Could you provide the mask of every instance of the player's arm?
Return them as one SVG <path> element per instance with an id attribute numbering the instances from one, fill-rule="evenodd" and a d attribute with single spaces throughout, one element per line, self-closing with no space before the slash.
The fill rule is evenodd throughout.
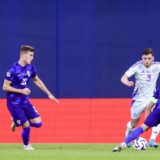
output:
<path id="1" fill-rule="evenodd" d="M 47 88 L 40 78 L 39 78 L 37 74 L 33 79 L 33 81 L 36 85 L 37 86 L 48 95 L 48 96 L 51 100 L 55 100 L 58 104 L 59 102 L 51 93 Z"/>
<path id="2" fill-rule="evenodd" d="M 5 79 L 3 85 L 3 90 L 9 92 L 19 93 L 27 95 L 29 95 L 31 91 L 27 88 L 23 89 L 18 89 L 11 86 L 11 84 L 12 82 L 8 80 Z"/>
<path id="3" fill-rule="evenodd" d="M 147 118 L 155 104 L 157 103 L 157 99 L 154 97 L 153 96 L 150 102 L 146 107 L 145 112 L 145 118 Z"/>
<path id="4" fill-rule="evenodd" d="M 129 87 L 130 87 L 134 86 L 134 82 L 129 80 L 128 76 L 125 74 L 121 77 L 121 82 L 125 85 Z"/>

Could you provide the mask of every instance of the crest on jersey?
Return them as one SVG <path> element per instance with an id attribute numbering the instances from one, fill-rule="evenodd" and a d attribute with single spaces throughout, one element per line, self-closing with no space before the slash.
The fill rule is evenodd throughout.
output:
<path id="1" fill-rule="evenodd" d="M 7 77 L 10 77 L 11 75 L 10 71 L 9 73 L 8 71 L 6 74 Z"/>
<path id="2" fill-rule="evenodd" d="M 30 71 L 27 71 L 28 78 L 29 76 L 30 78 L 31 73 L 30 75 Z"/>
<path id="3" fill-rule="evenodd" d="M 17 120 L 17 122 L 20 126 L 21 123 L 21 120 Z"/>

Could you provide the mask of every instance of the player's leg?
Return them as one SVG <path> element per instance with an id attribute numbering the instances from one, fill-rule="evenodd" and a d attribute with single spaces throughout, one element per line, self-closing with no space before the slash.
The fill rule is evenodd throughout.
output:
<path id="1" fill-rule="evenodd" d="M 128 122 L 125 136 L 125 142 L 127 139 L 128 135 L 132 133 L 133 131 L 134 133 L 133 129 L 135 128 L 139 121 L 140 117 L 141 113 L 142 115 L 143 109 L 143 107 L 140 111 L 137 105 L 137 102 L 135 106 L 134 104 L 131 108 L 131 120 L 132 121 Z M 127 144 L 123 142 L 121 144 L 113 148 L 113 152 L 121 151 L 122 149 L 126 147 L 130 147 L 131 145 L 131 143 L 127 143 Z"/>
<path id="2" fill-rule="evenodd" d="M 126 145 L 127 144 L 133 140 L 139 137 L 139 135 L 143 133 L 145 131 L 152 127 L 157 126 L 158 123 L 159 125 L 160 121 L 159 117 L 160 115 L 160 109 L 155 108 L 150 114 L 145 121 L 143 125 L 140 125 L 142 126 L 136 129 L 128 135 L 125 141 Z"/>
<path id="3" fill-rule="evenodd" d="M 154 126 L 155 126 L 160 123 L 160 118 L 159 120 L 160 114 L 160 109 L 155 109 L 147 118 L 144 123 L 145 124 L 140 125 L 142 126 L 134 130 L 129 134 L 128 135 L 125 140 L 124 142 L 117 146 L 113 148 L 113 152 L 121 151 L 122 149 L 126 147 L 128 143 L 129 143 L 133 140 L 137 138 L 145 131 Z"/>
<path id="4" fill-rule="evenodd" d="M 25 151 L 26 150 L 32 150 L 35 148 L 31 147 L 30 143 L 29 145 L 30 131 L 30 124 L 25 114 L 24 107 L 25 106 L 15 105 L 8 105 L 8 108 L 10 112 L 13 119 L 14 125 L 17 127 L 22 126 L 23 130 L 22 128 L 22 138 Z"/>
<path id="5" fill-rule="evenodd" d="M 131 121 L 127 124 L 126 135 L 125 133 L 126 137 L 127 137 L 127 136 L 137 125 L 140 119 L 140 117 L 144 111 L 146 106 L 148 103 L 148 101 L 141 101 L 143 102 L 139 101 L 134 101 L 132 102 L 131 111 Z"/>
<path id="6" fill-rule="evenodd" d="M 127 136 L 137 125 L 139 121 L 139 118 L 135 119 L 130 119 L 132 120 L 127 123 L 127 128 L 125 133 L 125 137 L 127 137 Z"/>
<path id="7" fill-rule="evenodd" d="M 160 131 L 160 124 L 154 127 L 152 127 L 152 131 L 149 143 L 150 148 L 151 147 L 155 147 L 156 148 L 160 146 L 156 143 L 156 139 Z M 153 107 L 153 109 L 154 109 L 154 108 Z M 152 111 L 153 111 L 153 110 L 152 109 Z"/>
<path id="8" fill-rule="evenodd" d="M 140 119 L 140 117 L 144 109 L 144 105 L 142 105 L 142 102 L 133 101 L 132 104 L 130 111 L 131 115 L 131 122 L 130 120 L 127 124 L 127 128 L 125 132 L 125 137 L 127 137 L 127 136 L 137 125 Z"/>
<path id="9" fill-rule="evenodd" d="M 151 147 L 155 147 L 156 148 L 160 146 L 156 143 L 156 139 L 160 131 L 160 124 L 152 128 L 152 133 L 150 138 L 149 145 Z"/>
<path id="10" fill-rule="evenodd" d="M 22 125 L 23 130 L 22 131 L 22 138 L 24 146 L 24 149 L 27 150 L 34 150 L 34 148 L 29 144 L 30 134 L 30 124 L 28 120 Z"/>
<path id="11" fill-rule="evenodd" d="M 148 130 L 149 127 L 147 125 L 143 124 L 142 123 L 141 127 L 139 127 L 133 131 L 129 134 L 128 135 L 126 138 L 126 140 L 124 142 L 126 145 L 132 141 L 133 140 L 138 138 L 144 131 Z"/>
<path id="12" fill-rule="evenodd" d="M 150 138 L 149 145 L 150 147 L 154 147 L 157 148 L 159 146 L 156 142 L 156 138 L 158 135 L 160 131 L 160 125 L 156 125 L 158 126 L 152 127 L 152 133 Z M 145 108 L 145 118 L 148 114 L 148 112 Z M 154 107 L 152 110 L 153 112 Z"/>
<path id="13" fill-rule="evenodd" d="M 125 134 L 125 140 L 126 138 L 128 135 L 128 134 L 132 132 L 132 131 L 137 125 L 139 121 L 139 117 L 138 119 L 130 119 L 132 120 L 127 123 L 127 128 Z M 130 148 L 132 144 L 133 143 L 128 143 L 127 146 L 128 147 Z"/>
<path id="14" fill-rule="evenodd" d="M 131 116 L 131 120 L 127 123 L 127 127 L 125 133 L 125 137 L 127 137 L 127 136 L 135 127 L 139 121 L 139 115 L 137 115 L 137 109 L 139 106 L 139 102 L 133 100 L 131 106 L 130 112 Z"/>
<path id="15" fill-rule="evenodd" d="M 42 121 L 38 112 L 35 107 L 36 106 L 34 106 L 30 104 L 30 105 L 27 106 L 26 110 L 26 114 L 28 118 L 31 128 L 32 127 L 38 128 L 42 126 Z"/>
<path id="16" fill-rule="evenodd" d="M 143 124 L 142 126 L 137 128 L 131 132 L 129 133 L 124 142 L 123 142 L 119 145 L 113 148 L 113 152 L 118 152 L 127 147 L 127 145 L 133 141 L 133 140 L 138 138 L 141 134 L 149 128 L 147 125 Z"/>
<path id="17" fill-rule="evenodd" d="M 24 106 L 25 110 L 25 116 L 26 116 L 28 121 L 23 125 L 23 131 L 22 135 L 24 143 L 27 143 L 24 145 L 24 149 L 27 150 L 34 150 L 34 148 L 28 143 L 26 142 L 29 142 L 30 129 L 30 125 L 31 127 L 35 127 L 38 128 L 42 126 L 42 122 L 38 112 L 35 108 L 35 107 L 30 104 L 28 105 L 26 105 Z"/>
<path id="18" fill-rule="evenodd" d="M 157 106 L 157 108 L 153 108 L 155 109 L 150 113 L 149 117 L 153 118 L 149 121 L 151 122 L 148 122 L 148 117 L 145 122 L 145 123 L 151 126 L 152 128 L 152 134 L 150 139 L 149 146 L 157 148 L 158 146 L 158 145 L 155 141 L 157 134 L 158 136 L 160 124 L 159 125 L 160 121 L 160 118 L 159 120 L 160 114 L 160 110 Z M 157 132 L 153 134 L 154 131 L 155 131 Z"/>
<path id="19" fill-rule="evenodd" d="M 42 126 L 42 124 L 41 117 L 36 117 L 38 118 L 34 118 L 29 120 L 30 122 L 31 127 L 33 127 L 38 128 Z"/>
<path id="20" fill-rule="evenodd" d="M 160 131 L 160 124 L 156 125 L 158 126 L 152 127 L 152 131 L 149 143 L 150 148 L 151 147 L 155 147 L 156 148 L 160 146 L 156 143 L 156 139 Z M 154 109 L 154 108 L 153 107 L 153 109 Z"/>
<path id="21" fill-rule="evenodd" d="M 156 148 L 160 146 L 159 145 L 156 141 L 156 139 L 160 131 L 160 125 L 157 126 L 152 128 L 152 132 L 149 143 L 149 146 L 152 147 Z"/>
<path id="22" fill-rule="evenodd" d="M 29 116 L 30 114 L 29 118 L 32 114 L 33 117 L 36 117 L 36 118 L 29 119 L 30 125 L 31 127 L 35 127 L 38 128 L 42 126 L 42 122 L 40 117 L 38 117 L 36 116 L 40 116 L 39 115 L 36 109 L 35 108 L 34 106 L 32 111 L 32 109 L 30 110 L 29 111 Z M 11 118 L 11 122 L 12 120 L 11 125 L 11 130 L 14 132 L 16 130 L 16 126 L 14 122 L 12 116 Z"/>

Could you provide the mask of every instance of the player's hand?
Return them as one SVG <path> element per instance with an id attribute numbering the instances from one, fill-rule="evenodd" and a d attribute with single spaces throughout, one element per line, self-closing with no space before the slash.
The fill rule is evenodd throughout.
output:
<path id="1" fill-rule="evenodd" d="M 130 87 L 134 86 L 134 82 L 133 81 L 129 81 L 128 86 Z"/>
<path id="2" fill-rule="evenodd" d="M 49 99 L 54 100 L 58 103 L 61 103 L 51 94 L 48 95 Z"/>
<path id="3" fill-rule="evenodd" d="M 28 88 L 24 88 L 23 90 L 22 88 L 22 94 L 29 95 L 31 92 L 32 91 Z"/>

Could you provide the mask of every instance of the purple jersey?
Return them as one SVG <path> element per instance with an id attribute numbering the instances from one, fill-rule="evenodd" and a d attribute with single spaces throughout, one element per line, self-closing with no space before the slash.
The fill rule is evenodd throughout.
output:
<path id="1" fill-rule="evenodd" d="M 28 64 L 25 66 L 24 67 L 22 66 L 17 62 L 12 66 L 10 68 L 6 74 L 6 80 L 12 81 L 11 82 L 11 86 L 15 88 L 20 89 L 28 88 L 29 81 L 30 79 L 35 77 L 36 75 L 36 71 L 33 65 L 32 64 Z M 28 96 L 23 94 L 11 92 L 7 92 L 7 103 L 10 104 L 25 104 L 29 103 L 29 101 Z"/>

